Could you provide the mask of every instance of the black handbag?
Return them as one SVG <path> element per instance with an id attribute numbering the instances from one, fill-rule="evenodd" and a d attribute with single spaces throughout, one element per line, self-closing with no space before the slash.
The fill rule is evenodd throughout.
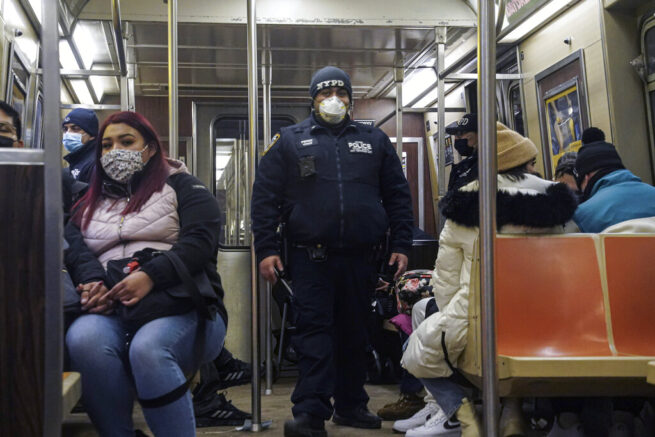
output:
<path id="1" fill-rule="evenodd" d="M 194 346 L 196 362 L 200 363 L 201 346 L 205 340 L 205 321 L 215 317 L 215 312 L 208 310 L 212 303 L 218 299 L 210 284 L 208 276 L 204 271 L 192 277 L 180 258 L 173 251 L 159 251 L 147 248 L 135 253 L 132 258 L 109 261 L 107 265 L 107 273 L 108 287 L 112 287 L 124 278 L 137 266 L 143 265 L 156 256 L 164 256 L 169 259 L 181 281 L 178 285 L 161 289 L 155 288 L 136 304 L 130 307 L 119 305 L 116 311 L 128 333 L 132 336 L 142 325 L 158 318 L 186 313 L 195 309 L 199 314 Z M 196 371 L 193 371 L 185 383 L 164 395 L 151 399 L 138 399 L 143 408 L 157 408 L 175 401 L 185 394 Z"/>
<path id="2" fill-rule="evenodd" d="M 107 285 L 110 289 L 127 276 L 134 267 L 143 265 L 157 256 L 166 256 L 171 262 L 181 280 L 179 284 L 162 289 L 155 288 L 136 304 L 132 306 L 119 305 L 116 311 L 128 332 L 133 333 L 145 324 L 158 318 L 186 313 L 196 309 L 201 317 L 205 319 L 214 319 L 208 308 L 208 300 L 215 296 L 207 275 L 204 271 L 192 277 L 180 259 L 173 251 L 159 251 L 149 248 L 137 252 L 130 258 L 108 261 L 107 266 Z"/>

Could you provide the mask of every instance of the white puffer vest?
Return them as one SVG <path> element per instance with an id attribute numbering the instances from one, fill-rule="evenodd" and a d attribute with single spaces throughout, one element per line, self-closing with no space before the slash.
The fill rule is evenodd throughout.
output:
<path id="1" fill-rule="evenodd" d="M 142 207 L 140 211 L 125 215 L 121 214 L 129 200 L 125 199 L 102 198 L 87 227 L 83 232 L 85 242 L 89 248 L 94 253 L 106 269 L 107 261 L 130 257 L 136 252 L 147 247 L 159 250 L 168 250 L 178 239 L 180 227 L 177 210 L 178 206 L 178 200 L 175 190 L 168 184 L 164 184 L 162 190 L 153 194 Z M 172 164 L 170 168 L 169 176 L 178 173 L 188 172 L 183 163 L 169 160 Z"/>

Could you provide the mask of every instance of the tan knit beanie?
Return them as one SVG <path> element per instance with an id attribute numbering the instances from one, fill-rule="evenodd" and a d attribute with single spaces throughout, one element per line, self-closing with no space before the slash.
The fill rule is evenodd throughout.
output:
<path id="1" fill-rule="evenodd" d="M 499 172 L 505 171 L 526 163 L 530 161 L 536 157 L 538 152 L 537 148 L 531 140 L 510 129 L 501 123 L 497 121 L 497 137 L 498 169 Z"/>

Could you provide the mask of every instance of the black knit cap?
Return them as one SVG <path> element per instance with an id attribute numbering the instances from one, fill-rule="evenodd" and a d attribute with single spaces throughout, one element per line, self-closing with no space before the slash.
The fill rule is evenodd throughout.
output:
<path id="1" fill-rule="evenodd" d="M 79 127 L 92 137 L 98 136 L 98 126 L 99 124 L 98 119 L 94 111 L 83 108 L 75 108 L 65 116 L 62 122 L 62 127 L 66 124 L 72 123 Z"/>
<path id="2" fill-rule="evenodd" d="M 587 144 L 579 149 L 575 165 L 576 173 L 576 178 L 582 179 L 586 175 L 596 170 L 608 168 L 619 169 L 625 168 L 619 155 L 615 148 L 612 144 L 602 141 L 599 141 Z"/>
<path id="3" fill-rule="evenodd" d="M 314 73 L 311 82 L 309 92 L 313 100 L 321 89 L 337 86 L 345 89 L 348 93 L 350 101 L 352 102 L 352 89 L 350 77 L 347 73 L 339 68 L 332 66 L 327 66 Z"/>
<path id="4" fill-rule="evenodd" d="M 582 132 L 582 136 L 581 140 L 583 145 L 592 143 L 597 142 L 604 142 L 606 139 L 604 132 L 600 129 L 595 127 L 591 127 L 586 129 Z"/>

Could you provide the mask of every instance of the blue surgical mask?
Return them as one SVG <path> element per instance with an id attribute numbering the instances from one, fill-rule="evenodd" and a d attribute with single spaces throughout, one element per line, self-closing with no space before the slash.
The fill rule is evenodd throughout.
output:
<path id="1" fill-rule="evenodd" d="M 77 150 L 83 146 L 82 139 L 82 134 L 78 133 L 67 132 L 63 134 L 63 145 L 69 152 L 73 152 Z"/>

